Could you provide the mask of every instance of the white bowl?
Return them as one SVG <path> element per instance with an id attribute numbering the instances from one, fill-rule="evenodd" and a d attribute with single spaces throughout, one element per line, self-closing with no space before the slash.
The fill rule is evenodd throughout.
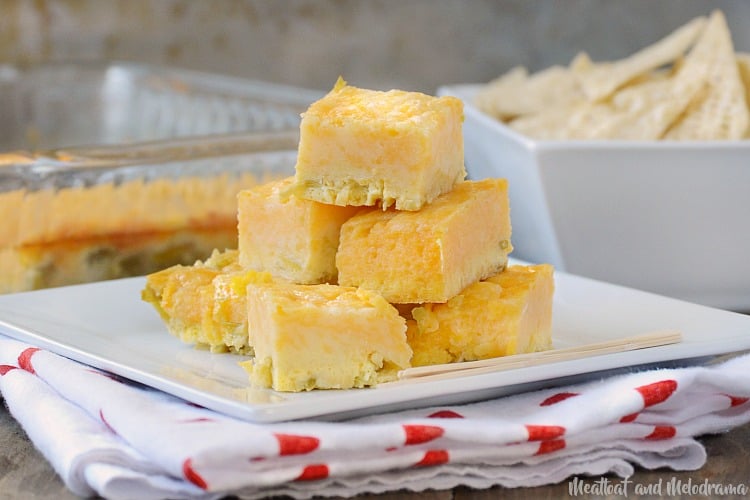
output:
<path id="1" fill-rule="evenodd" d="M 750 141 L 705 142 L 535 141 L 518 133 L 471 105 L 479 85 L 441 86 L 437 94 L 458 96 L 465 104 L 464 132 L 466 165 L 470 178 L 503 177 L 509 180 L 514 257 L 534 262 L 548 262 L 565 271 L 711 306 L 747 312 L 750 308 Z"/>

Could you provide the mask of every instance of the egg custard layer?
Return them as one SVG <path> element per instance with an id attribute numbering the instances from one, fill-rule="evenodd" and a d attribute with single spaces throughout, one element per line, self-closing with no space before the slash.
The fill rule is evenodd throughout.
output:
<path id="1" fill-rule="evenodd" d="M 136 276 L 146 275 L 176 264 L 188 265 L 211 254 L 215 248 L 236 247 L 237 232 L 232 226 L 218 225 L 211 228 L 196 228 L 168 231 L 102 235 L 89 237 L 19 245 L 0 249 L 0 293 L 11 293 Z"/>

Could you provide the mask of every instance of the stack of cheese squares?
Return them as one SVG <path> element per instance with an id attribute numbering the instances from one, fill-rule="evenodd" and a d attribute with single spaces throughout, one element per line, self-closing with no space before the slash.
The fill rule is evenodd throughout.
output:
<path id="1" fill-rule="evenodd" d="M 395 90 L 385 92 L 356 88 L 339 79 L 333 90 L 303 113 L 295 176 L 238 193 L 238 249 L 215 253 L 210 259 L 191 266 L 175 266 L 149 276 L 142 297 L 156 306 L 172 333 L 189 342 L 254 355 L 242 364 L 254 384 L 281 391 L 365 387 L 396 379 L 399 371 L 413 366 L 473 360 L 547 349 L 551 346 L 553 271 L 550 265 L 508 266 L 511 232 L 507 182 L 503 179 L 465 180 L 462 126 L 464 109 L 459 99 Z"/>

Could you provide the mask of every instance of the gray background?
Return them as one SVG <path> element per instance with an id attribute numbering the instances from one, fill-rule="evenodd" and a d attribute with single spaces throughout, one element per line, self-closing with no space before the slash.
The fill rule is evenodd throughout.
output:
<path id="1" fill-rule="evenodd" d="M 41 60 L 122 60 L 163 64 L 327 90 L 341 73 L 353 85 L 379 89 L 398 88 L 431 92 L 443 84 L 489 81 L 516 64 L 535 70 L 557 63 L 566 64 L 581 49 L 596 60 L 619 59 L 660 38 L 690 19 L 719 7 L 726 13 L 737 50 L 750 50 L 750 1 L 660 0 L 323 0 L 213 0 L 70 0 L 50 1 L 0 0 L 0 62 L 31 62 Z"/>

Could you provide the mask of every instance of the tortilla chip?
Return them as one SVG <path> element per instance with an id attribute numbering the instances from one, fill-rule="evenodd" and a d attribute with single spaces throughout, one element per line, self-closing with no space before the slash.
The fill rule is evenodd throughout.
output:
<path id="1" fill-rule="evenodd" d="M 598 101 L 610 97 L 615 91 L 635 78 L 676 60 L 694 43 L 703 30 L 706 23 L 705 17 L 698 17 L 679 28 L 666 37 L 626 58 L 614 62 L 600 63 L 579 70 L 575 72 L 588 99 L 592 101 Z"/>
<path id="2" fill-rule="evenodd" d="M 513 110 L 505 103 L 509 96 L 518 95 L 526 85 L 528 78 L 528 73 L 526 68 L 518 66 L 513 68 L 506 73 L 497 78 L 481 88 L 474 98 L 474 102 L 478 109 L 502 121 L 509 119 L 517 114 L 517 110 Z"/>
<path id="3" fill-rule="evenodd" d="M 565 134 L 567 125 L 570 120 L 571 115 L 582 107 L 586 107 L 586 103 L 580 103 L 563 106 L 553 107 L 540 112 L 523 116 L 511 121 L 508 125 L 517 132 L 526 136 L 541 140 L 559 140 L 568 138 Z"/>
<path id="4" fill-rule="evenodd" d="M 476 95 L 475 102 L 478 108 L 502 120 L 509 120 L 521 116 L 539 112 L 552 107 L 562 106 L 575 102 L 583 102 L 584 96 L 576 78 L 569 69 L 561 66 L 554 66 L 528 76 L 524 76 L 521 69 L 515 68 L 486 86 Z"/>
<path id="5" fill-rule="evenodd" d="M 724 15 L 719 11 L 714 11 L 703 33 L 685 59 L 684 65 L 676 77 L 685 86 L 692 85 L 691 80 L 704 77 L 707 87 L 705 96 L 692 102 L 680 121 L 667 131 L 664 138 L 672 140 L 689 140 L 742 139 L 747 132 L 750 119 L 746 97 L 746 89 L 740 74 L 729 30 Z"/>
<path id="6" fill-rule="evenodd" d="M 738 69 L 740 76 L 745 88 L 745 93 L 746 103 L 750 109 L 750 53 L 737 53 L 736 56 L 737 57 Z M 745 137 L 750 137 L 750 125 L 747 130 Z"/>

